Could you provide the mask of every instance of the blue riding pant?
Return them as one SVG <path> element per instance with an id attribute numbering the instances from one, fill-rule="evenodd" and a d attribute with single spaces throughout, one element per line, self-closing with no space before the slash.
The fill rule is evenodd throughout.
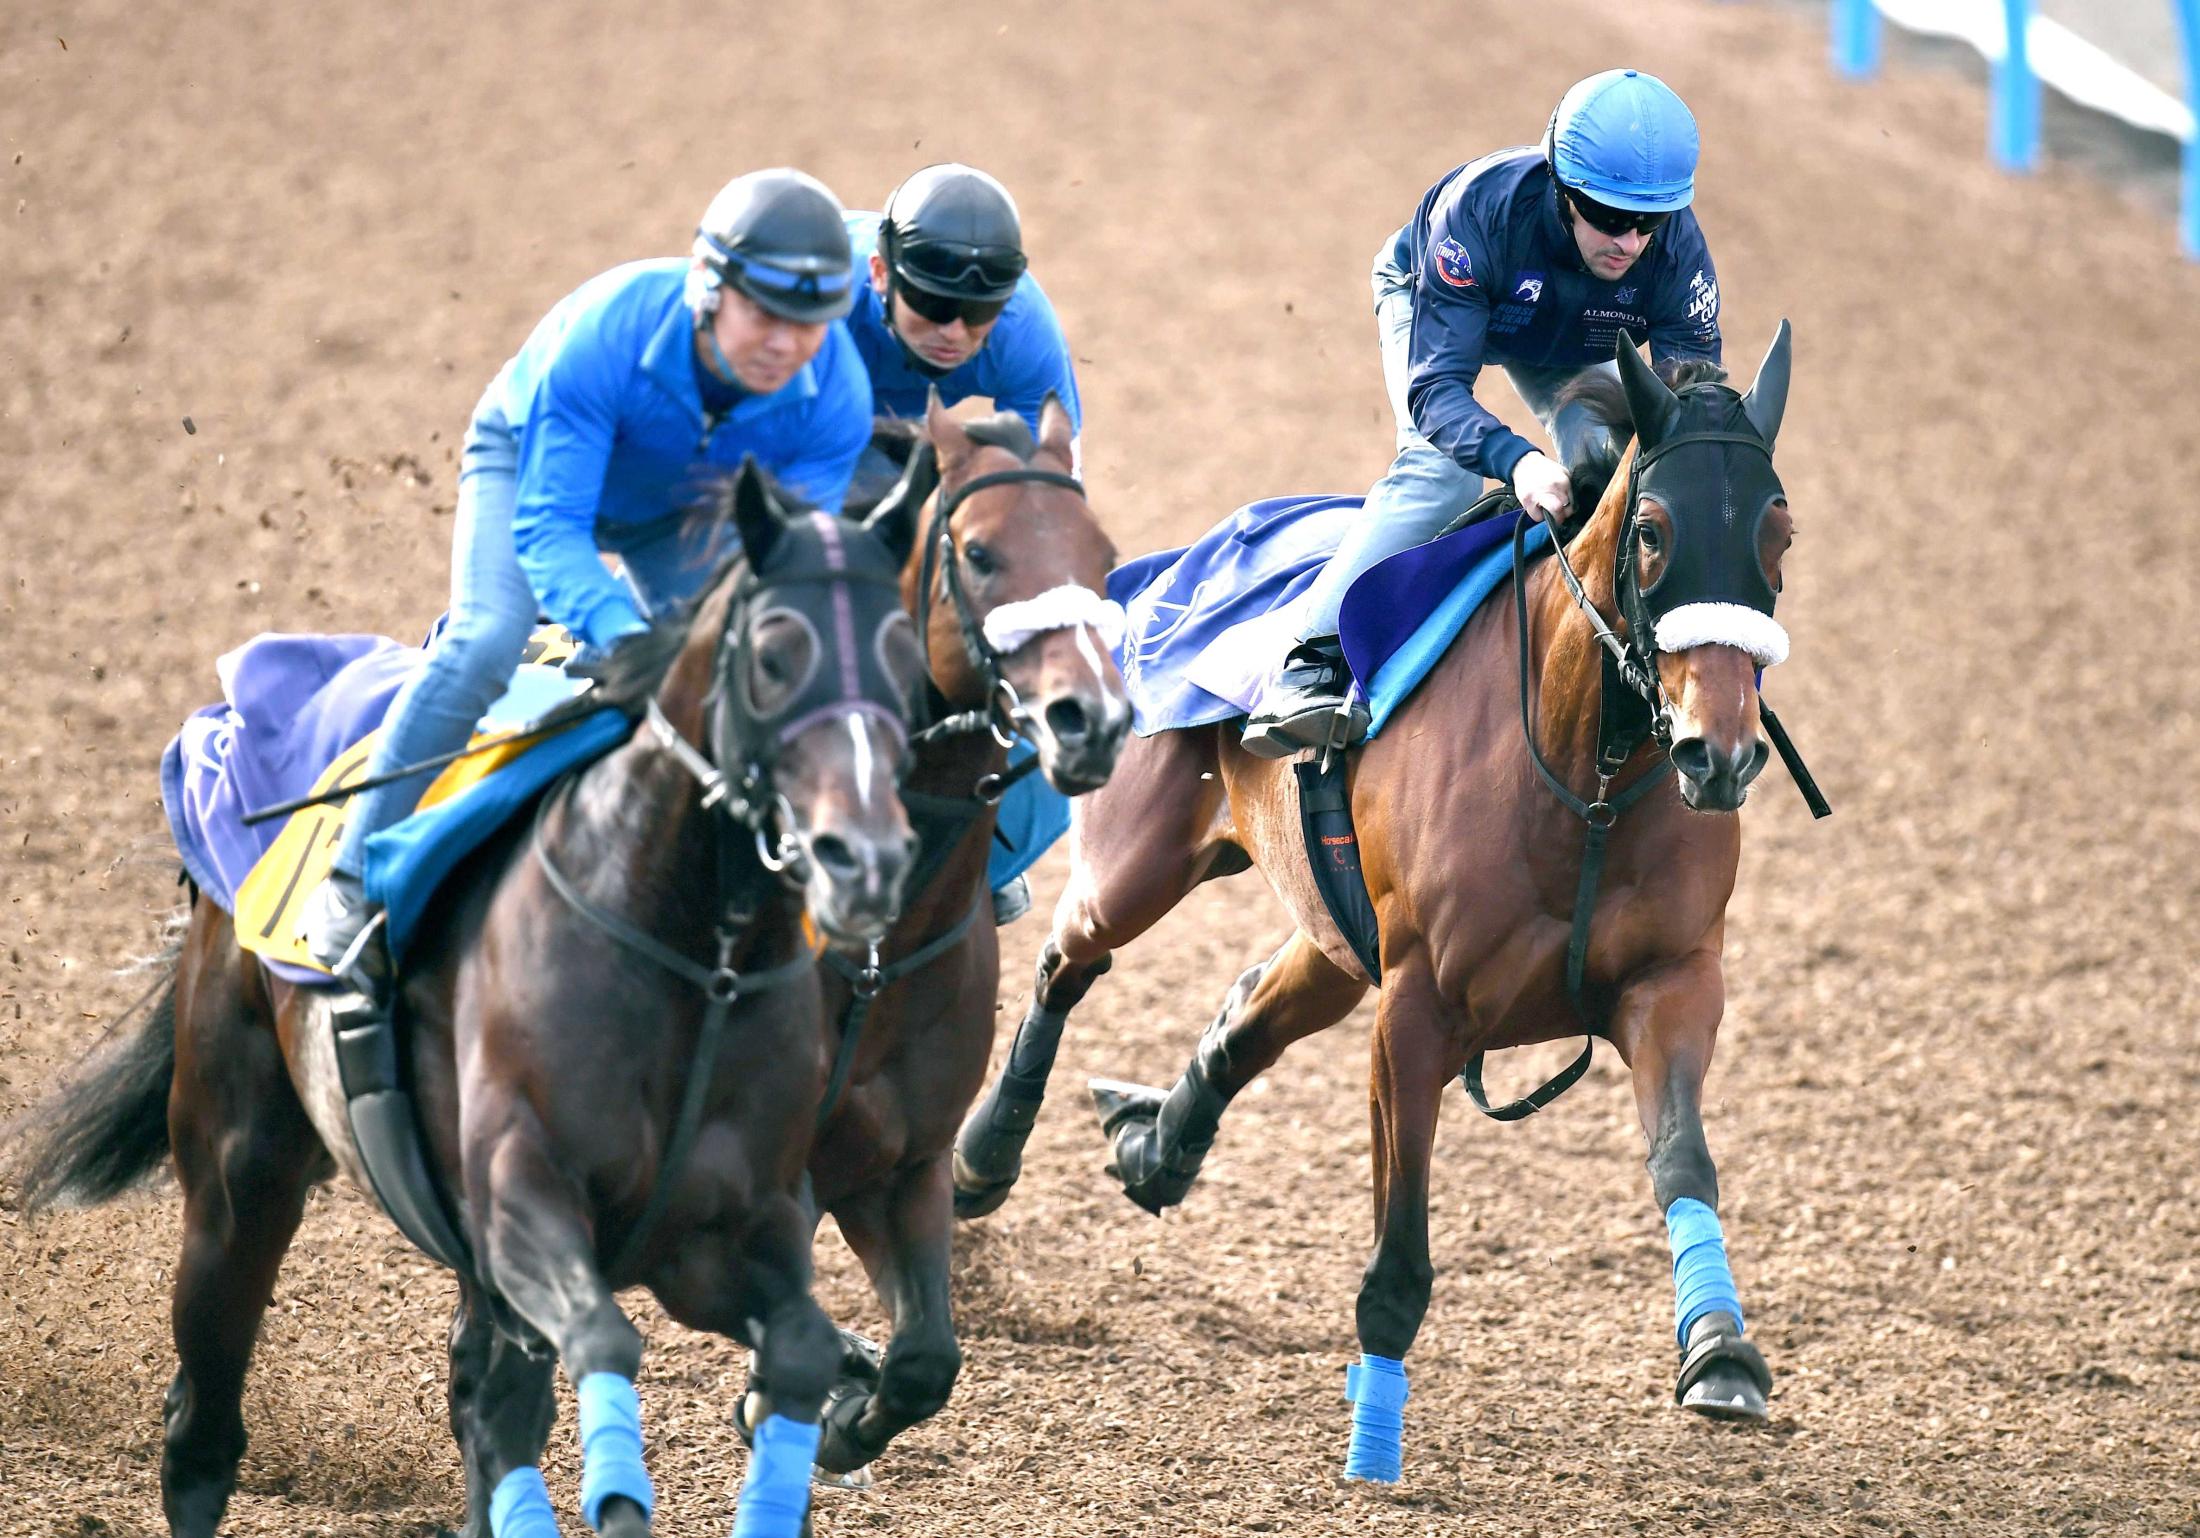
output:
<path id="1" fill-rule="evenodd" d="M 1310 590 L 1298 639 L 1307 640 L 1337 635 L 1343 596 L 1358 576 L 1388 557 L 1432 538 L 1483 494 L 1484 480 L 1435 447 L 1415 429 L 1406 398 L 1414 277 L 1404 266 L 1394 241 L 1387 241 L 1376 256 L 1370 276 L 1386 390 L 1396 423 L 1396 452 L 1390 469 L 1367 492 L 1363 512 Z M 1506 373 L 1527 406 L 1548 426 L 1558 391 L 1575 371 L 1507 366 Z"/>
<path id="2" fill-rule="evenodd" d="M 516 556 L 513 527 L 517 498 L 518 443 L 499 406 L 486 396 L 476 410 L 464 444 L 454 525 L 450 608 L 421 669 L 396 694 L 367 773 L 374 776 L 465 747 L 483 714 L 507 689 L 538 616 L 537 600 Z M 700 587 L 715 563 L 719 532 L 678 514 L 643 524 L 598 525 L 598 545 L 619 551 L 628 582 L 649 611 Z M 334 867 L 354 877 L 363 877 L 366 839 L 409 816 L 438 771 L 427 770 L 358 795 Z"/>

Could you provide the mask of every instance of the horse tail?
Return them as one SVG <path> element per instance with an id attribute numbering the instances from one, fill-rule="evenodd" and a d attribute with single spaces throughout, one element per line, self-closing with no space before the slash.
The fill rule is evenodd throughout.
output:
<path id="1" fill-rule="evenodd" d="M 170 1153 L 167 1111 L 176 1058 L 176 976 L 184 941 L 181 925 L 172 925 L 175 933 L 159 953 L 141 965 L 158 974 L 151 988 L 116 1022 L 116 1032 L 137 1019 L 136 1031 L 110 1043 L 66 1086 L 5 1131 L 21 1148 L 10 1162 L 23 1209 L 33 1215 L 55 1206 L 96 1206 L 120 1196 L 149 1177 Z"/>
<path id="2" fill-rule="evenodd" d="M 1610 485 L 1635 430 L 1630 408 L 1617 372 L 1605 367 L 1581 371 L 1561 388 L 1553 406 L 1551 425 L 1558 457 L 1570 476 L 1574 508 L 1587 511 L 1596 508 Z M 1659 363 L 1657 371 L 1668 387 L 1676 392 L 1693 384 L 1724 382 L 1725 370 L 1707 359 L 1687 358 Z"/>

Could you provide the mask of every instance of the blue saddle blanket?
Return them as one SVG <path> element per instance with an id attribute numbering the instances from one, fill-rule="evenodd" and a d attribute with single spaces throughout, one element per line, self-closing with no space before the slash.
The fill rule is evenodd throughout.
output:
<path id="1" fill-rule="evenodd" d="M 1292 646 L 1314 578 L 1364 510 L 1360 496 L 1296 496 L 1265 499 L 1240 508 L 1190 546 L 1148 555 L 1118 568 L 1109 578 L 1109 596 L 1124 605 L 1128 624 L 1118 658 L 1132 705 L 1134 731 L 1143 736 L 1247 715 L 1260 689 Z M 1446 650 L 1472 614 L 1511 571 L 1514 518 L 1489 518 L 1383 560 L 1357 579 L 1347 593 L 1341 613 L 1342 648 L 1371 714 L 1370 736 L 1379 731 Z M 1531 554 L 1549 546 L 1549 532 L 1538 524 L 1526 537 Z"/>
<path id="2" fill-rule="evenodd" d="M 224 700 L 193 713 L 162 755 L 161 778 L 165 812 L 185 869 L 201 889 L 232 913 L 245 880 L 287 826 L 281 818 L 247 827 L 244 814 L 310 793 L 334 762 L 380 726 L 395 695 L 425 661 L 425 652 L 379 636 L 265 634 L 216 662 Z M 432 893 L 454 865 L 559 774 L 606 751 L 632 731 L 631 721 L 607 711 L 544 739 L 456 794 L 369 839 L 366 877 L 369 894 L 388 909 L 392 949 L 401 956 Z M 483 721 L 485 732 L 522 726 L 572 694 L 579 685 L 554 667 L 526 666 Z M 292 982 L 327 983 L 324 973 L 270 958 L 269 967 Z"/>

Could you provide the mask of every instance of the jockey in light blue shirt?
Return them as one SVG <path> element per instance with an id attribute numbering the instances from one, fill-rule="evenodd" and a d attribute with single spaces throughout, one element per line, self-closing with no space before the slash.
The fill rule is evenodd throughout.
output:
<path id="1" fill-rule="evenodd" d="M 932 389 L 949 405 L 978 396 L 1020 416 L 1036 435 L 1046 396 L 1057 396 L 1081 435 L 1081 404 L 1068 345 L 1052 305 L 1028 268 L 1014 199 L 996 179 L 967 165 L 948 163 L 921 168 L 894 189 L 881 213 L 851 213 L 846 221 L 858 292 L 846 325 L 870 378 L 876 408 L 884 416 L 922 418 Z M 1031 898 L 1021 870 L 1067 829 L 1067 802 L 1035 775 L 1018 781 L 998 809 L 1000 837 L 992 860 L 996 923 L 1007 923 L 1028 909 Z M 875 499 L 891 486 L 900 468 L 875 449 L 866 454 L 857 475 L 859 501 Z M 1072 440 L 1072 469 L 1081 467 L 1081 438 Z"/>
<path id="2" fill-rule="evenodd" d="M 871 389 L 853 341 L 834 321 L 847 314 L 853 291 L 842 206 L 822 184 L 793 169 L 751 172 L 727 184 L 704 215 L 690 258 L 631 262 L 592 279 L 554 307 L 481 397 L 464 444 L 455 527 L 451 611 L 422 668 L 397 696 L 368 770 L 370 777 L 458 750 L 510 680 L 540 610 L 599 653 L 648 628 L 648 614 L 695 592 L 717 563 L 716 531 L 685 514 L 713 480 L 751 456 L 793 493 L 838 512 L 871 429 Z M 367 838 L 410 814 L 434 773 L 426 770 L 359 795 L 330 876 L 306 907 L 307 946 L 319 962 L 345 973 L 372 912 L 362 882 Z M 626 581 L 605 569 L 604 551 L 618 554 Z"/>
<path id="3" fill-rule="evenodd" d="M 923 417 L 929 390 L 937 389 L 945 405 L 978 396 L 1019 415 L 1036 434 L 1044 398 L 1056 394 L 1081 433 L 1082 408 L 1067 342 L 1051 302 L 1027 268 L 1017 208 L 997 179 L 968 166 L 942 163 L 914 173 L 890 194 L 884 213 L 854 212 L 846 220 L 858 291 L 846 325 L 869 375 L 877 411 L 903 420 Z M 886 468 L 868 463 L 858 477 L 868 491 L 871 478 Z"/>

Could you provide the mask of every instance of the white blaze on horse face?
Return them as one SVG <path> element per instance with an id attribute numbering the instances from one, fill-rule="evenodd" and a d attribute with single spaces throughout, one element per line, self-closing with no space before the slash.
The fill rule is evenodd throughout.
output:
<path id="1" fill-rule="evenodd" d="M 1129 709 L 1127 701 L 1118 686 L 1119 676 L 1113 666 L 1104 664 L 1100 653 L 1094 645 L 1094 632 L 1092 626 L 1078 626 L 1076 632 L 1077 648 L 1091 672 L 1105 708 L 1110 727 Z"/>
<path id="2" fill-rule="evenodd" d="M 853 741 L 854 772 L 859 806 L 867 814 L 873 809 L 873 786 L 876 775 L 877 756 L 870 741 L 871 721 L 867 712 L 853 712 L 846 717 Z"/>

